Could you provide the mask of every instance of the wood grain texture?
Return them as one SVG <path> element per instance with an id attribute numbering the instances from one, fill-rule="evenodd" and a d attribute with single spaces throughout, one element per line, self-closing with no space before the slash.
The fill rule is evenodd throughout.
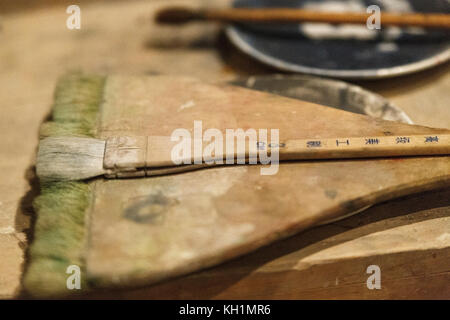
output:
<path id="1" fill-rule="evenodd" d="M 262 176 L 258 166 L 227 166 L 162 177 L 125 180 L 97 181 L 95 185 L 95 199 L 89 220 L 91 224 L 87 254 L 87 275 L 96 287 L 127 287 L 154 283 L 221 263 L 321 223 L 341 217 L 372 204 L 407 194 L 449 185 L 450 163 L 448 156 L 438 157 L 366 160 L 318 161 L 281 163 L 278 173 L 272 176 Z M 182 128 L 192 132 L 195 120 L 202 120 L 203 129 L 256 128 L 279 129 L 281 141 L 309 137 L 322 138 L 363 134 L 377 136 L 384 134 L 394 135 L 435 134 L 449 132 L 444 129 L 436 129 L 379 120 L 313 104 L 240 88 L 206 84 L 193 79 L 167 76 L 143 77 L 110 76 L 106 83 L 99 133 L 102 139 L 115 136 L 168 135 L 175 129 Z M 192 100 L 192 108 L 179 108 Z"/>
<path id="2" fill-rule="evenodd" d="M 283 299 L 448 299 L 450 292 L 448 286 L 450 276 L 448 271 L 449 251 L 443 235 L 448 234 L 449 211 L 445 206 L 449 206 L 450 192 L 445 189 L 402 198 L 377 205 L 355 216 L 327 225 L 315 228 L 261 249 L 253 253 L 219 266 L 153 286 L 122 291 L 96 292 L 91 298 L 166 299 L 262 299 L 266 298 Z M 365 284 L 369 275 L 366 272 L 367 267 L 375 264 L 381 267 L 381 290 L 369 290 Z M 391 244 L 395 240 L 398 247 Z M 433 204 L 439 207 L 432 209 Z"/>
<path id="3" fill-rule="evenodd" d="M 4 13 L 1 20 L 1 34 L 4 45 L 0 46 L 1 85 L 0 98 L 3 110 L 0 124 L 1 140 L 0 172 L 1 178 L 0 229 L 4 231 L 13 230 L 13 244 L 2 246 L 0 253 L 0 266 L 2 297 L 15 297 L 19 291 L 27 240 L 24 233 L 30 228 L 31 202 L 38 191 L 32 168 L 38 141 L 38 128 L 50 110 L 56 79 L 68 70 L 77 69 L 102 73 L 151 74 L 160 73 L 177 75 L 184 74 L 211 81 L 226 81 L 236 77 L 257 74 L 271 74 L 275 71 L 258 64 L 234 48 L 220 35 L 216 26 L 191 25 L 181 30 L 148 24 L 156 11 L 167 4 L 201 6 L 205 1 L 170 1 L 139 0 L 135 1 L 96 4 L 86 1 L 80 3 L 83 14 L 83 28 L 74 32 L 65 29 L 66 7 L 73 2 L 66 1 L 62 6 L 27 12 L 16 10 L 15 14 Z M 448 297 L 443 290 L 448 282 L 448 260 L 444 250 L 436 250 L 435 240 L 428 238 L 419 244 L 407 234 L 415 230 L 425 230 L 424 220 L 429 220 L 435 228 L 446 227 L 449 231 L 450 223 L 440 217 L 450 216 L 450 196 L 447 190 L 418 195 L 406 200 L 390 201 L 344 221 L 312 230 L 262 249 L 255 253 L 218 267 L 161 285 L 130 292 L 111 292 L 108 297 L 125 298 L 221 297 L 226 298 L 246 297 L 333 298 L 419 298 Z M 357 256 L 346 259 L 336 257 L 333 270 L 313 266 L 316 291 L 301 285 L 312 276 L 308 269 L 294 278 L 287 276 L 297 261 L 325 248 L 333 251 L 336 244 L 350 241 L 359 242 L 360 235 L 380 232 L 380 238 L 384 238 L 382 231 L 389 229 L 387 223 L 381 222 L 375 225 L 374 219 L 384 220 L 390 219 L 397 224 L 411 224 L 411 230 L 394 236 L 411 245 L 411 250 L 391 254 L 387 271 L 392 270 L 391 285 L 376 293 L 358 285 L 347 286 L 340 276 L 352 262 L 360 261 Z M 416 74 L 388 80 L 359 82 L 357 83 L 386 97 L 404 110 L 419 125 L 450 128 L 450 110 L 448 106 L 450 82 L 450 64 Z M 209 1 L 206 6 L 228 5 L 229 1 Z M 382 243 L 379 248 L 388 252 L 394 246 Z M 27 7 L 44 2 L 21 1 Z M 15 6 L 17 2 L 1 2 L 7 6 Z M 335 285 L 337 275 L 341 289 Z M 358 271 L 368 266 L 364 263 Z M 367 255 L 367 263 L 373 263 Z M 15 241 L 17 235 L 22 241 Z"/>

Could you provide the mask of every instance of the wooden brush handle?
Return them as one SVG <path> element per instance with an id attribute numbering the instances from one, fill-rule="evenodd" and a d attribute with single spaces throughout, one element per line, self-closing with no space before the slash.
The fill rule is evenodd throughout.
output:
<path id="1" fill-rule="evenodd" d="M 337 24 L 366 24 L 368 19 L 372 15 L 367 13 L 343 12 L 324 12 L 300 9 L 278 8 L 264 8 L 260 9 L 246 8 L 229 8 L 225 9 L 193 10 L 182 8 L 168 8 L 161 11 L 157 17 L 157 21 L 164 23 L 182 23 L 194 20 L 203 20 L 225 22 L 229 23 L 246 22 L 269 23 L 286 23 L 317 22 Z M 391 13 L 383 12 L 381 15 L 381 26 L 411 26 L 435 28 L 450 28 L 450 14 L 396 13 Z"/>
<path id="2" fill-rule="evenodd" d="M 177 160 L 184 163 L 178 170 L 184 171 L 183 166 L 206 166 L 209 161 L 216 159 L 234 159 L 254 160 L 258 159 L 261 153 L 270 155 L 276 149 L 279 154 L 279 161 L 292 160 L 339 159 L 412 156 L 450 155 L 450 134 L 445 134 L 435 135 L 386 136 L 378 137 L 353 137 L 318 139 L 287 140 L 276 145 L 261 141 L 252 146 L 246 140 L 245 149 L 238 152 L 236 142 L 233 150 L 226 150 L 225 141 L 222 153 L 214 154 L 214 159 L 207 159 L 203 157 L 203 151 L 211 143 L 193 139 L 190 141 L 191 147 L 191 156 Z M 172 158 L 172 150 L 180 142 L 172 141 L 170 137 L 152 136 L 146 137 L 140 136 L 138 137 L 113 137 L 107 139 L 106 144 L 104 163 L 104 168 L 110 172 L 112 177 L 144 176 L 149 174 L 144 170 L 154 168 L 160 170 L 164 168 L 177 167 Z M 194 144 L 203 144 L 198 155 L 194 151 Z"/>
<path id="3" fill-rule="evenodd" d="M 441 155 L 450 154 L 450 135 L 435 135 L 429 136 L 415 135 L 409 136 L 398 136 L 368 137 L 320 139 L 296 140 L 290 140 L 286 141 L 285 146 L 279 149 L 280 156 L 280 160 L 331 159 L 360 158 L 389 157 L 414 156 Z"/>
<path id="4" fill-rule="evenodd" d="M 335 12 L 322 12 L 298 9 L 224 9 L 220 10 L 214 10 L 204 11 L 204 16 L 209 20 L 218 20 L 228 22 L 287 22 L 291 23 L 306 22 L 313 22 L 359 24 L 366 24 L 367 21 L 371 14 L 350 12 L 341 13 Z M 404 14 L 387 13 L 385 12 L 381 14 L 381 25 L 388 26 L 414 26 L 444 28 L 450 28 L 450 15 L 440 14 L 402 13 Z"/>

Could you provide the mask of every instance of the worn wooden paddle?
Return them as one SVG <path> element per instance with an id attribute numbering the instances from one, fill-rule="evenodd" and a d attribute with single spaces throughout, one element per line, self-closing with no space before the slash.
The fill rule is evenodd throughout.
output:
<path id="1" fill-rule="evenodd" d="M 430 156 L 428 152 L 447 141 L 450 130 L 411 125 L 368 117 L 310 103 L 232 86 L 205 83 L 194 79 L 169 76 L 136 77 L 122 76 L 108 76 L 104 86 L 91 88 L 93 80 L 74 76 L 60 85 L 54 109 L 54 121 L 44 126 L 40 135 L 60 140 L 41 140 L 37 171 L 41 179 L 47 176 L 56 179 L 60 169 L 69 170 L 68 177 L 81 173 L 105 174 L 105 160 L 112 153 L 113 172 L 118 176 L 129 155 L 145 150 L 148 155 L 140 157 L 146 166 L 152 155 L 161 155 L 160 161 L 171 148 L 163 142 L 161 150 L 150 143 L 156 136 L 168 139 L 176 128 L 183 128 L 195 135 L 195 120 L 201 120 L 203 131 L 215 128 L 223 133 L 228 129 L 279 129 L 279 148 L 280 160 L 287 155 L 281 149 L 296 150 L 295 156 L 311 152 L 318 156 L 319 141 L 324 147 L 322 157 L 351 147 L 359 158 L 366 148 L 375 156 L 377 152 L 387 155 L 395 149 L 425 155 L 418 157 L 343 159 L 320 161 L 281 161 L 275 175 L 261 175 L 261 165 L 229 165 L 168 175 L 169 171 L 195 168 L 196 164 L 139 170 L 133 161 L 124 166 L 131 173 L 145 174 L 159 172 L 160 176 L 131 179 L 92 179 L 80 182 L 45 182 L 38 204 L 37 236 L 32 251 L 32 263 L 25 281 L 27 289 L 36 294 L 68 294 L 66 265 L 79 265 L 83 271 L 84 289 L 129 287 L 155 283 L 221 263 L 311 227 L 345 217 L 375 203 L 404 195 L 450 185 L 450 156 Z M 92 122 L 91 141 L 71 144 L 79 149 L 67 151 L 67 129 L 86 122 L 78 110 L 92 110 L 92 96 L 97 97 L 98 112 Z M 118 137 L 141 137 L 143 147 L 124 145 L 111 149 L 107 146 Z M 86 134 L 76 126 L 73 135 Z M 62 155 L 64 161 L 55 161 Z"/>

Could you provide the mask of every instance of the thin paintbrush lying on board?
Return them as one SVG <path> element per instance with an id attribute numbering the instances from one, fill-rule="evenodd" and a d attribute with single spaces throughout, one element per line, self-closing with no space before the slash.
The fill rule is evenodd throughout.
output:
<path id="1" fill-rule="evenodd" d="M 265 142 L 257 142 L 250 147 L 247 143 L 243 149 L 237 152 L 237 144 L 233 144 L 232 148 L 222 147 L 223 151 L 209 156 L 205 154 L 205 147 L 210 144 L 204 142 L 202 147 L 200 139 L 193 139 L 188 141 L 189 151 L 185 157 L 181 156 L 174 160 L 173 151 L 179 142 L 172 141 L 170 137 L 151 136 L 147 137 L 110 137 L 106 141 L 92 138 L 60 137 L 47 138 L 41 141 L 37 161 L 37 174 L 43 180 L 78 180 L 91 178 L 104 175 L 110 178 L 148 176 L 187 171 L 210 164 L 220 164 L 227 159 L 240 159 L 241 163 L 251 159 L 255 160 L 262 155 L 273 154 L 273 150 L 277 150 L 279 157 L 270 160 L 309 160 L 416 156 L 445 155 L 450 155 L 450 134 L 445 134 L 428 136 L 422 135 L 400 136 L 366 137 L 347 137 L 320 139 L 310 139 L 288 140 L 273 144 Z M 192 147 L 200 144 L 198 155 Z"/>
<path id="2" fill-rule="evenodd" d="M 170 7 L 162 10 L 158 12 L 155 19 L 158 23 L 165 24 L 182 24 L 194 21 L 212 21 L 230 23 L 242 23 L 246 22 L 257 23 L 290 23 L 313 22 L 339 24 L 361 24 L 365 25 L 372 14 L 368 13 L 344 12 L 324 12 L 299 9 L 277 8 L 260 8 L 256 9 L 250 8 L 207 9 L 194 9 L 179 7 Z M 450 29 L 450 14 L 408 13 L 394 13 L 382 12 L 380 20 L 382 26 L 417 27 Z"/>

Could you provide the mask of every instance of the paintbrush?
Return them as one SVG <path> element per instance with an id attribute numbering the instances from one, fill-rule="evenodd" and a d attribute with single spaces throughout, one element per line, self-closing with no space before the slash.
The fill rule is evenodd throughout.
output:
<path id="1" fill-rule="evenodd" d="M 363 137 L 344 137 L 321 139 L 314 138 L 310 139 L 286 140 L 279 143 L 271 143 L 260 141 L 246 144 L 244 139 L 245 147 L 240 149 L 236 143 L 230 149 L 226 146 L 212 154 L 206 156 L 205 149 L 207 144 L 199 139 L 193 139 L 189 141 L 190 151 L 184 155 L 174 157 L 174 149 L 179 143 L 166 136 L 111 137 L 105 140 L 90 138 L 68 137 L 51 137 L 43 139 L 40 143 L 37 161 L 37 173 L 40 179 L 45 181 L 66 180 L 80 180 L 103 176 L 110 178 L 114 178 L 148 176 L 187 171 L 214 164 L 223 164 L 226 159 L 236 160 L 239 165 L 247 162 L 255 165 L 262 155 L 272 157 L 270 161 L 369 158 L 444 155 L 450 155 L 450 134 L 431 135 L 433 136 L 419 135 L 401 136 Z M 196 155 L 195 145 L 200 146 L 200 151 Z"/>
<path id="2" fill-rule="evenodd" d="M 280 8 L 260 8 L 256 9 L 250 8 L 205 9 L 193 9 L 181 7 L 171 7 L 163 9 L 156 14 L 155 21 L 161 24 L 182 24 L 194 21 L 209 21 L 229 23 L 293 23 L 312 22 L 338 24 L 361 24 L 365 25 L 372 14 L 368 13 L 346 12 L 323 12 L 300 9 Z M 425 13 L 395 13 L 381 12 L 381 26 L 388 26 L 411 27 L 437 28 L 442 28 L 446 29 L 450 28 L 450 14 Z"/>

